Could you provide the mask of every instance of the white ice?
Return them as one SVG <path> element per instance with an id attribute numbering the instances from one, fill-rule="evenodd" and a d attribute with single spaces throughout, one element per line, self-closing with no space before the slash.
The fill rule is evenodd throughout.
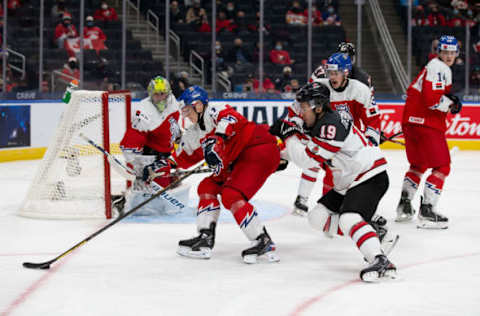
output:
<path id="1" fill-rule="evenodd" d="M 414 223 L 403 224 L 393 223 L 403 175 L 408 165 L 402 151 L 386 151 L 389 163 L 390 189 L 380 204 L 378 212 L 389 220 L 390 227 L 401 235 L 399 244 L 390 257 L 397 266 L 401 279 L 393 282 L 374 284 L 360 283 L 357 275 L 364 265 L 361 255 L 349 238 L 342 237 L 331 240 L 310 228 L 305 218 L 288 215 L 264 222 L 277 246 L 282 261 L 276 264 L 245 265 L 241 260 L 240 253 L 249 244 L 234 223 L 220 223 L 212 260 L 196 260 L 179 257 L 175 252 L 178 240 L 193 236 L 195 232 L 194 224 L 140 223 L 119 223 L 59 261 L 49 270 L 29 270 L 22 267 L 24 261 L 40 262 L 53 258 L 106 223 L 101 220 L 92 221 L 36 220 L 15 216 L 38 162 L 17 162 L 0 164 L 0 315 L 7 315 L 218 315 L 382 315 L 480 315 L 480 152 L 458 151 L 453 158 L 452 171 L 447 180 L 439 207 L 450 219 L 450 229 L 441 231 L 418 230 Z M 287 170 L 272 176 L 254 199 L 275 202 L 289 210 L 296 195 L 299 170 L 290 165 Z M 195 175 L 187 181 L 197 184 L 203 175 Z"/>

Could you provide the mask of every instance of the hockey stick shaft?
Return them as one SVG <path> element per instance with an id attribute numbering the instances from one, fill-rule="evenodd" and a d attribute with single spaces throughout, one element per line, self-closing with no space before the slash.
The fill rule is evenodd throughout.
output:
<path id="1" fill-rule="evenodd" d="M 136 179 L 136 175 L 134 171 L 130 168 L 126 166 L 114 156 L 112 155 L 99 145 L 82 133 L 80 133 L 79 136 L 106 156 L 108 160 L 111 164 L 112 166 L 117 172 L 128 180 L 134 181 Z"/>
<path id="2" fill-rule="evenodd" d="M 178 183 L 193 174 L 196 170 L 200 169 L 202 165 L 199 165 L 193 169 L 188 171 L 180 177 L 171 183 L 163 189 L 157 192 L 149 198 L 131 209 L 111 222 L 73 246 L 53 259 L 45 262 L 39 263 L 24 262 L 22 267 L 33 269 L 48 269 L 52 263 L 57 261 L 73 251 L 86 243 L 109 228 L 116 224 L 142 207 L 158 197 L 166 191 L 173 187 Z"/>

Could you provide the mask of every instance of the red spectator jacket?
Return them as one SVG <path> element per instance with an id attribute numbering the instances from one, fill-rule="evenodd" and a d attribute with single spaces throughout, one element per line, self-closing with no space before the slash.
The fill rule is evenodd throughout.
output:
<path id="1" fill-rule="evenodd" d="M 101 40 L 105 41 L 107 39 L 106 36 L 103 31 L 99 27 L 95 26 L 91 27 L 84 27 L 84 31 L 83 34 L 84 38 L 98 39 Z"/>
<path id="2" fill-rule="evenodd" d="M 74 25 L 72 24 L 71 23 L 69 27 L 65 27 L 62 23 L 60 23 L 56 26 L 55 30 L 54 39 L 56 40 L 60 37 L 65 34 L 68 34 L 70 30 L 73 30 L 75 34 L 75 38 L 79 36 L 77 31 Z"/>
<path id="3" fill-rule="evenodd" d="M 105 10 L 101 9 L 97 9 L 95 12 L 94 17 L 95 20 L 104 21 L 114 21 L 118 20 L 118 16 L 114 8 L 109 7 L 109 8 Z"/>
<path id="4" fill-rule="evenodd" d="M 447 25 L 445 17 L 440 13 L 434 14 L 432 13 L 428 15 L 429 26 L 445 26 Z"/>
<path id="5" fill-rule="evenodd" d="M 230 20 L 226 19 L 222 20 L 217 19 L 216 22 L 216 31 L 217 33 L 223 29 L 225 29 L 231 32 L 233 32 L 234 28 L 235 28 L 235 24 L 233 24 Z"/>
<path id="6" fill-rule="evenodd" d="M 285 50 L 271 50 L 270 55 L 270 60 L 275 64 L 291 64 L 291 61 L 289 53 Z"/>

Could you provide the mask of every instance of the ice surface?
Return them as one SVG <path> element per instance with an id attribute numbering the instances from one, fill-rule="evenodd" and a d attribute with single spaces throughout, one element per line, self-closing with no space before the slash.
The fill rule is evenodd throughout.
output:
<path id="1" fill-rule="evenodd" d="M 195 224 L 156 221 L 141 223 L 132 221 L 116 225 L 57 263 L 49 271 L 24 269 L 20 264 L 24 261 L 40 262 L 51 259 L 102 226 L 106 221 L 39 220 L 17 217 L 15 213 L 25 195 L 39 161 L 6 163 L 0 165 L 0 315 L 222 315 L 382 315 L 480 315 L 480 152 L 459 151 L 454 155 L 451 174 L 447 180 L 439 208 L 450 218 L 450 229 L 442 231 L 417 230 L 414 223 L 404 224 L 394 223 L 395 209 L 399 197 L 402 178 L 408 164 L 402 151 L 387 151 L 391 187 L 380 204 L 379 213 L 389 219 L 390 226 L 402 236 L 390 258 L 399 268 L 400 280 L 381 284 L 365 284 L 358 281 L 358 273 L 364 264 L 361 255 L 349 238 L 327 239 L 309 227 L 306 219 L 284 214 L 289 211 L 296 195 L 299 170 L 293 166 L 271 177 L 254 199 L 267 208 L 275 204 L 274 216 L 266 216 L 265 224 L 277 246 L 281 261 L 277 264 L 245 265 L 239 253 L 250 244 L 233 222 L 227 220 L 219 224 L 213 257 L 209 260 L 196 260 L 179 257 L 175 252 L 178 240 L 195 235 Z M 192 200 L 196 184 L 204 175 L 190 177 Z"/>

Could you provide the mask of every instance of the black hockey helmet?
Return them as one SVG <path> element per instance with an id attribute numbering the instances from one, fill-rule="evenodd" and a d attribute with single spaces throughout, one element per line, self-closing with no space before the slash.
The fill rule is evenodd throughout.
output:
<path id="1" fill-rule="evenodd" d="M 355 47 L 353 43 L 345 42 L 343 42 L 338 45 L 337 52 L 345 53 L 349 55 L 351 58 L 355 56 L 356 55 L 356 51 Z"/>
<path id="2" fill-rule="evenodd" d="M 325 110 L 326 109 L 330 109 L 330 92 L 329 88 L 325 85 L 321 83 L 317 82 L 311 82 L 313 83 L 308 83 L 300 88 L 296 95 L 296 100 L 299 102 L 307 102 L 311 105 L 312 109 L 314 108 L 321 107 Z"/>

